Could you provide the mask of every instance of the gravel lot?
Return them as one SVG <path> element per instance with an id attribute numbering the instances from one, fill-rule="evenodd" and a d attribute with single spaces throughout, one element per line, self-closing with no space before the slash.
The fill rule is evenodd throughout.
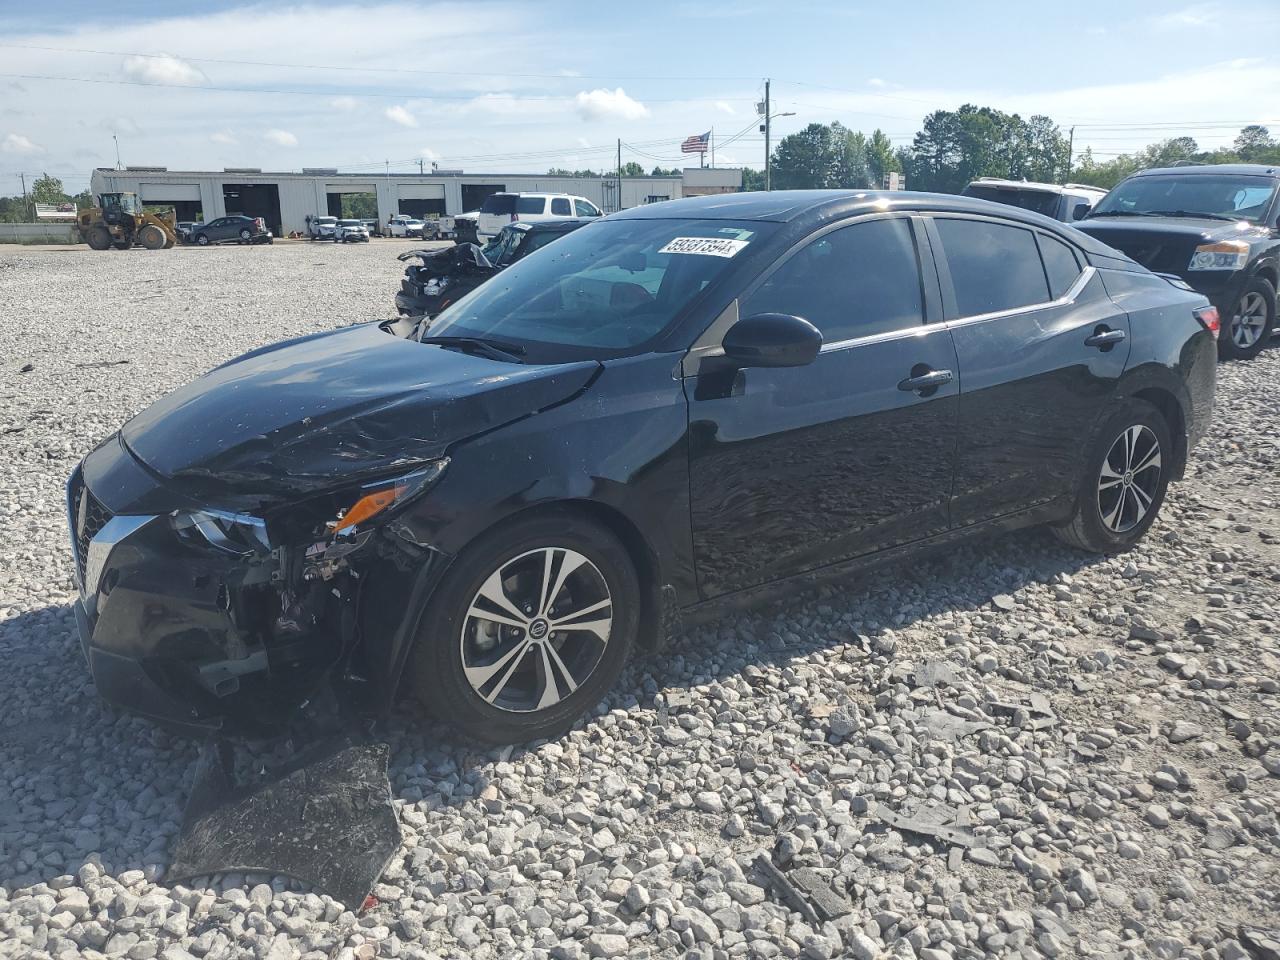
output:
<path id="1" fill-rule="evenodd" d="M 347 248 L 310 244 L 129 253 L 0 252 L 0 776 L 0 957 L 232 958 L 514 957 L 973 957 L 985 955 L 1220 957 L 1270 956 L 1246 927 L 1280 928 L 1280 669 L 1279 348 L 1220 370 L 1218 424 L 1141 548 L 1109 561 L 1073 553 L 1041 530 L 975 543 L 935 560 L 894 567 L 692 632 L 664 656 L 634 661 L 600 713 L 557 743 L 480 751 L 405 704 L 392 721 L 391 783 L 408 842 L 375 891 L 379 903 L 357 916 L 283 878 L 224 875 L 197 889 L 163 882 L 196 750 L 99 704 L 75 640 L 62 484 L 78 458 L 154 398 L 229 357 L 280 338 L 391 314 L 404 243 L 387 241 Z M 762 850 L 794 879 L 827 883 L 830 916 L 792 909 L 754 864 Z"/>

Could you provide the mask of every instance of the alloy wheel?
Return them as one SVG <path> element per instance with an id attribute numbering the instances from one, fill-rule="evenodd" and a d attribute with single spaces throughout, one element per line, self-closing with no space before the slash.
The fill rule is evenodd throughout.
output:
<path id="1" fill-rule="evenodd" d="M 459 641 L 463 671 L 474 692 L 493 707 L 510 712 L 527 713 L 549 709 L 573 693 L 593 674 L 608 643 L 613 622 L 612 601 L 607 582 L 595 564 L 582 554 L 564 547 L 544 547 L 523 553 L 503 563 L 485 579 L 466 610 Z"/>
<path id="2" fill-rule="evenodd" d="M 1097 489 L 1098 506 L 1103 525 L 1113 533 L 1124 534 L 1138 526 L 1150 511 L 1160 488 L 1162 461 L 1159 439 L 1149 427 L 1139 424 L 1126 428 L 1113 443 L 1102 463 Z"/>
<path id="3" fill-rule="evenodd" d="M 1241 349 L 1248 349 L 1255 345 L 1261 337 L 1267 321 L 1267 309 L 1266 302 L 1262 294 L 1257 292 L 1248 292 L 1240 298 L 1230 324 L 1230 335 L 1235 346 Z"/>

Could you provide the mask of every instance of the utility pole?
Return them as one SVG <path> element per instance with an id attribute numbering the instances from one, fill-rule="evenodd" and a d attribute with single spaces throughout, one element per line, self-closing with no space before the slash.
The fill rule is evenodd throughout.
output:
<path id="1" fill-rule="evenodd" d="M 770 80 L 766 78 L 765 85 L 764 118 L 765 152 L 765 178 L 766 192 L 771 190 L 770 134 L 771 130 L 770 118 Z"/>
<path id="2" fill-rule="evenodd" d="M 120 157 L 118 139 L 117 135 L 113 133 L 113 141 L 115 145 L 116 161 L 116 169 L 121 171 L 122 167 Z"/>
<path id="3" fill-rule="evenodd" d="M 420 175 L 424 175 L 424 158 L 419 158 L 418 163 L 420 170 Z"/>
<path id="4" fill-rule="evenodd" d="M 621 141 L 618 137 L 617 144 L 617 210 L 622 211 L 622 176 L 621 153 Z"/>
<path id="5" fill-rule="evenodd" d="M 1066 180 L 1070 179 L 1073 160 L 1074 126 L 1069 129 L 1069 145 L 1067 163 Z"/>
<path id="6" fill-rule="evenodd" d="M 19 176 L 20 176 L 22 186 L 23 204 L 23 210 L 24 216 L 29 217 L 31 216 L 31 209 L 27 197 L 27 191 L 25 183 L 25 173 L 20 172 Z"/>

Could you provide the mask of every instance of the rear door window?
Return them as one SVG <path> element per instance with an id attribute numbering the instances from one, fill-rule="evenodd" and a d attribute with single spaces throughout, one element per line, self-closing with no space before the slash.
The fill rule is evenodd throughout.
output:
<path id="1" fill-rule="evenodd" d="M 551 203 L 551 214 L 561 216 L 571 216 L 571 211 L 570 201 L 566 198 L 552 198 Z"/>
<path id="2" fill-rule="evenodd" d="M 987 221 L 938 217 L 934 222 L 941 239 L 955 297 L 957 317 L 967 317 L 1015 309 L 1046 302 L 1050 299 L 1048 285 L 1033 232 L 1023 228 Z"/>
<path id="3" fill-rule="evenodd" d="M 512 194 L 495 193 L 485 199 L 480 209 L 480 213 L 495 215 L 508 215 L 516 211 L 516 196 Z"/>
<path id="4" fill-rule="evenodd" d="M 540 215 L 544 213 L 546 198 L 542 197 L 520 197 L 516 199 L 515 211 L 518 214 L 529 215 Z"/>
<path id="5" fill-rule="evenodd" d="M 1050 295 L 1054 300 L 1062 297 L 1076 281 L 1082 270 L 1074 251 L 1065 243 L 1044 233 L 1037 236 L 1049 286 Z"/>
<path id="6" fill-rule="evenodd" d="M 898 218 L 855 223 L 817 238 L 786 261 L 748 297 L 739 312 L 745 317 L 763 313 L 783 313 L 799 316 L 814 324 L 828 343 L 905 329 L 923 324 L 922 294 L 919 269 L 909 221 Z"/>

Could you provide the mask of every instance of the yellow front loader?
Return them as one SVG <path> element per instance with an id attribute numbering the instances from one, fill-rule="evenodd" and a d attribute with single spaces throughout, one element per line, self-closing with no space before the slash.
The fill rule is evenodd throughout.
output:
<path id="1" fill-rule="evenodd" d="M 77 225 L 84 240 L 93 250 L 105 250 L 111 247 L 126 250 L 137 244 L 152 250 L 172 247 L 178 242 L 173 219 L 145 212 L 136 194 L 127 193 L 105 193 L 98 196 L 99 206 L 79 211 Z"/>

